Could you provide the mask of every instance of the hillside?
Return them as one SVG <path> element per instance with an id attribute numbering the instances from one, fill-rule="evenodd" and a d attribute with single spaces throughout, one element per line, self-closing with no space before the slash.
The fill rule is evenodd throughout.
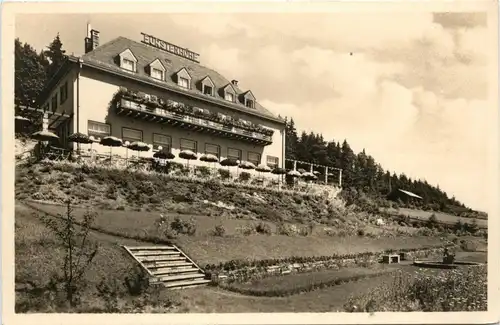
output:
<path id="1" fill-rule="evenodd" d="M 293 119 L 287 123 L 286 138 L 286 159 L 315 163 L 342 169 L 342 186 L 344 190 L 355 192 L 361 192 L 373 199 L 379 200 L 380 204 L 387 205 L 391 193 L 398 189 L 409 191 L 421 196 L 423 200 L 412 200 L 408 201 L 396 199 L 391 205 L 398 207 L 419 209 L 429 211 L 438 211 L 464 217 L 487 219 L 487 215 L 483 212 L 475 211 L 467 207 L 453 197 L 449 197 L 447 193 L 438 186 L 431 185 L 425 180 L 408 178 L 404 173 L 398 175 L 385 169 L 371 156 L 364 149 L 356 155 L 347 141 L 339 142 L 333 140 L 326 142 L 321 134 L 303 132 L 298 136 Z M 309 165 L 298 162 L 296 167 L 309 170 Z M 330 178 L 338 183 L 338 175 L 336 171 Z M 287 168 L 293 168 L 293 161 L 287 161 Z M 324 170 L 319 167 L 320 178 L 323 179 Z"/>

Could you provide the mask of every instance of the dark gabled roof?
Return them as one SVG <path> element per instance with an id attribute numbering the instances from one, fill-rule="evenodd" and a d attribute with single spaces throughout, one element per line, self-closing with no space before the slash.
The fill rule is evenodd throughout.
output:
<path id="1" fill-rule="evenodd" d="M 163 63 L 158 58 L 154 60 L 148 64 L 150 66 L 156 62 L 157 62 L 165 69 L 166 69 Z"/>
<path id="2" fill-rule="evenodd" d="M 125 49 L 121 51 L 119 51 L 121 52 L 116 54 L 118 55 L 123 54 L 123 53 L 128 51 L 129 52 L 131 53 L 133 57 L 137 60 L 137 58 L 134 54 L 133 51 L 128 48 Z"/>
<path id="3" fill-rule="evenodd" d="M 409 196 L 416 198 L 422 199 L 422 197 L 416 194 L 409 191 L 401 190 L 403 189 L 397 189 L 401 192 Z"/>
<path id="4" fill-rule="evenodd" d="M 192 89 L 185 89 L 177 85 L 172 76 L 185 68 L 192 78 L 192 82 L 196 83 L 209 76 L 216 88 L 215 96 L 213 100 L 218 103 L 225 106 L 231 107 L 239 111 L 268 118 L 274 121 L 284 123 L 283 119 L 278 117 L 258 103 L 255 103 L 255 108 L 249 108 L 240 103 L 231 103 L 224 99 L 219 89 L 224 88 L 229 85 L 235 90 L 236 96 L 246 93 L 242 91 L 219 73 L 196 62 L 184 58 L 129 39 L 124 37 L 119 37 L 98 47 L 92 51 L 85 54 L 82 57 L 84 64 L 89 63 L 94 67 L 100 67 L 106 70 L 118 73 L 123 73 L 122 69 L 115 63 L 115 57 L 128 48 L 132 52 L 137 59 L 137 79 L 149 78 L 144 68 L 158 58 L 166 69 L 167 80 L 155 82 L 169 89 L 188 95 L 193 95 L 203 100 L 208 100 L 203 94 L 201 90 L 196 87 L 192 87 Z"/>

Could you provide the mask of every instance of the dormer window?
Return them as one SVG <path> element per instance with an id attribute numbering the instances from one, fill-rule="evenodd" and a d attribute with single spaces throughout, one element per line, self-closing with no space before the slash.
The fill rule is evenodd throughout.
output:
<path id="1" fill-rule="evenodd" d="M 203 92 L 206 96 L 207 95 L 213 96 L 213 87 L 206 85 L 204 85 L 203 88 Z"/>
<path id="2" fill-rule="evenodd" d="M 188 89 L 192 88 L 191 87 L 191 77 L 186 68 L 182 68 L 176 75 L 177 77 L 177 84 L 181 87 Z"/>
<path id="3" fill-rule="evenodd" d="M 131 60 L 127 59 L 124 58 L 122 61 L 122 68 L 123 68 L 130 71 L 135 71 L 135 62 Z"/>
<path id="4" fill-rule="evenodd" d="M 126 49 L 126 50 L 119 54 L 119 64 L 121 68 L 128 71 L 135 72 L 137 71 L 137 59 L 134 55 L 130 50 L 131 49 Z"/>
<path id="5" fill-rule="evenodd" d="M 164 72 L 161 70 L 154 68 L 152 68 L 151 71 L 151 77 L 160 80 L 164 80 Z"/>
<path id="6" fill-rule="evenodd" d="M 252 93 L 251 91 L 248 91 L 240 95 L 240 102 L 249 108 L 255 108 L 255 98 Z"/>
<path id="7" fill-rule="evenodd" d="M 226 100 L 234 103 L 236 98 L 236 93 L 232 85 L 232 84 L 229 83 L 224 87 L 220 93 L 221 96 Z"/>
<path id="8" fill-rule="evenodd" d="M 226 92 L 225 95 L 225 100 L 229 101 L 234 102 L 234 94 L 229 92 Z"/>
<path id="9" fill-rule="evenodd" d="M 179 79 L 179 86 L 183 87 L 184 88 L 189 88 L 189 80 L 185 78 L 181 77 Z"/>
<path id="10" fill-rule="evenodd" d="M 214 96 L 215 94 L 214 89 L 215 91 L 215 86 L 213 82 L 209 76 L 207 76 L 201 80 L 201 90 L 203 94 L 210 96 Z"/>
<path id="11" fill-rule="evenodd" d="M 163 81 L 165 80 L 165 72 L 166 70 L 162 63 L 161 63 L 159 59 L 156 59 L 156 60 L 149 64 L 148 69 L 149 67 L 149 74 L 152 78 Z"/>

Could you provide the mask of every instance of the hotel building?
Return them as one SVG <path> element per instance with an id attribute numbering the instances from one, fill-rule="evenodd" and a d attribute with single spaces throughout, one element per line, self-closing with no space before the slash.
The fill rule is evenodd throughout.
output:
<path id="1" fill-rule="evenodd" d="M 178 157 L 180 151 L 188 149 L 200 154 L 211 153 L 222 159 L 227 158 L 250 161 L 256 165 L 265 164 L 272 168 L 284 166 L 285 121 L 262 106 L 251 90 L 240 89 L 237 80 L 230 81 L 217 72 L 200 64 L 198 60 L 198 54 L 143 33 L 140 43 L 121 36 L 99 46 L 99 31 L 88 29 L 88 36 L 85 40 L 85 54 L 80 57 L 70 56 L 47 86 L 41 98 L 41 106 L 46 112 L 45 126 L 60 136 L 60 145 L 71 148 L 76 145 L 67 141 L 69 134 L 80 132 L 99 138 L 111 135 L 128 142 L 141 141 L 151 145 L 153 149 L 140 155 L 152 156 L 159 147 L 170 151 L 176 156 L 175 161 L 186 162 Z M 109 153 L 109 148 L 94 143 L 93 148 L 102 153 Z M 126 155 L 126 148 L 113 148 L 113 154 Z M 128 156 L 134 153 L 128 150 Z"/>

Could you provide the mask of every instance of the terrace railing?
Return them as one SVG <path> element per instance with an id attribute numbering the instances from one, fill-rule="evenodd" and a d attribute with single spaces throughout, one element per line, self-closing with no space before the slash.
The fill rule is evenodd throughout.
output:
<path id="1" fill-rule="evenodd" d="M 152 121 L 162 123 L 169 123 L 181 126 L 188 124 L 193 127 L 202 129 L 213 133 L 218 132 L 239 137 L 243 140 L 247 140 L 267 145 L 272 143 L 272 137 L 265 134 L 240 128 L 227 124 L 211 121 L 203 118 L 190 116 L 186 114 L 170 111 L 160 108 L 150 108 L 143 104 L 135 102 L 127 98 L 121 98 L 117 105 L 118 114 L 124 114 L 131 115 L 135 112 L 134 117 L 143 118 Z M 144 112 L 144 116 L 140 114 Z"/>

